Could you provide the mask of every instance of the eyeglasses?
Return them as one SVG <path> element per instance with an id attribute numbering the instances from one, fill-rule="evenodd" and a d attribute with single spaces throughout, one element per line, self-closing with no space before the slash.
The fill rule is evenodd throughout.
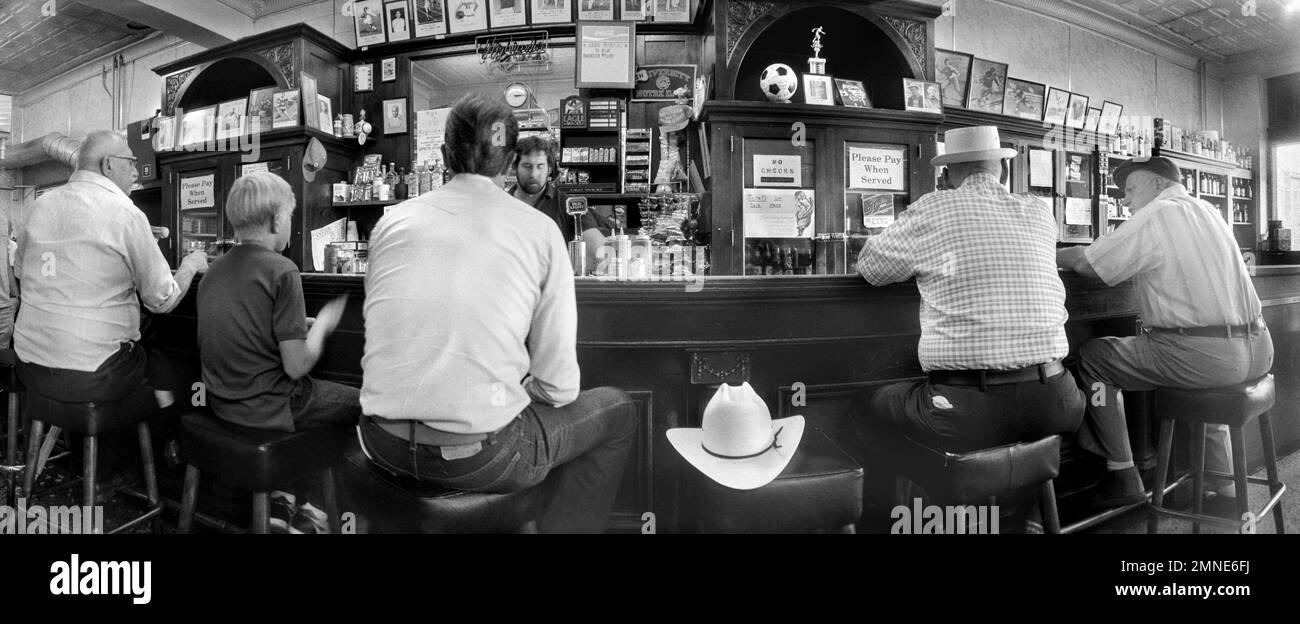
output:
<path id="1" fill-rule="evenodd" d="M 139 158 L 133 156 L 117 155 L 113 155 L 108 158 L 117 158 L 124 159 L 130 161 L 132 165 L 135 165 Z"/>

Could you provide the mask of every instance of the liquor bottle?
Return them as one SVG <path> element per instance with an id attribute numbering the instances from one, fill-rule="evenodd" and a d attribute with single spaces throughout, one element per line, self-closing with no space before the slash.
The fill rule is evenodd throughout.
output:
<path id="1" fill-rule="evenodd" d="M 404 176 L 404 181 L 407 187 L 409 194 L 413 194 L 413 196 L 419 196 L 421 193 L 419 188 L 418 176 L 413 166 Z"/>
<path id="2" fill-rule="evenodd" d="M 409 188 L 404 170 L 399 168 L 398 172 L 396 174 L 396 182 L 394 186 L 394 199 L 399 200 L 404 200 L 408 198 L 408 194 Z"/>

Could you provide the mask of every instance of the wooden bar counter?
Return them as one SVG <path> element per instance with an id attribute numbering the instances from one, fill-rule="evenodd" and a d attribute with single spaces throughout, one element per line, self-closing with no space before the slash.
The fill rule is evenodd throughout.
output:
<path id="1" fill-rule="evenodd" d="M 922 376 L 917 357 L 919 295 L 913 283 L 874 288 L 856 275 L 833 276 L 711 277 L 696 281 L 614 282 L 585 278 L 576 282 L 579 318 L 578 349 L 584 389 L 609 384 L 627 390 L 639 405 L 640 431 L 612 519 L 612 530 L 640 530 L 652 511 L 657 531 L 678 531 L 691 508 L 679 498 L 677 473 L 684 467 L 665 439 L 667 428 L 698 425 L 702 408 L 719 383 L 748 381 L 772 408 L 773 417 L 800 414 L 847 450 L 857 451 L 850 421 L 849 403 L 854 394 L 893 381 Z M 1300 266 L 1257 267 L 1255 281 L 1276 346 L 1277 405 L 1273 421 L 1280 455 L 1300 447 L 1297 393 L 1300 384 Z M 304 273 L 303 280 L 309 315 L 338 293 L 351 295 L 347 312 L 313 375 L 359 386 L 361 381 L 363 277 Z M 1111 287 L 1070 273 L 1063 273 L 1070 319 L 1067 326 L 1072 352 L 1092 336 L 1131 335 L 1138 330 L 1136 300 L 1131 286 Z M 1100 477 L 1101 461 L 1066 441 L 1057 491 L 1065 506 Z M 167 347 L 195 352 L 195 285 L 189 297 L 172 314 L 153 318 L 153 328 Z M 1142 394 L 1128 397 L 1133 444 L 1140 466 L 1154 466 L 1152 424 L 1146 416 Z M 1257 431 L 1250 431 L 1247 449 L 1252 469 L 1262 458 Z"/>

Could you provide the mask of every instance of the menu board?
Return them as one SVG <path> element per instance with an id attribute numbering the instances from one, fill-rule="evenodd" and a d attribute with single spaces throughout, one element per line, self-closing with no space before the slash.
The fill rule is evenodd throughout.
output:
<path id="1" fill-rule="evenodd" d="M 577 28 L 576 88 L 633 89 L 635 82 L 634 77 L 635 51 L 635 24 L 619 22 L 609 23 L 591 23 L 579 22 Z"/>
<path id="2" fill-rule="evenodd" d="M 850 144 L 846 146 L 847 187 L 852 190 L 872 190 L 907 191 L 906 146 L 870 144 Z"/>

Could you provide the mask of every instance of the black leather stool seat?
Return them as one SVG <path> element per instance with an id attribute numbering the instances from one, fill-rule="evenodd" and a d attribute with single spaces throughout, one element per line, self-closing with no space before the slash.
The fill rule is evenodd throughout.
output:
<path id="1" fill-rule="evenodd" d="M 355 513 L 365 521 L 369 533 L 501 533 L 518 532 L 540 516 L 546 497 L 546 483 L 517 492 L 502 494 L 468 492 L 451 489 L 407 477 L 394 475 L 371 462 L 358 447 L 348 453 L 342 468 L 342 483 L 344 508 Z"/>
<path id="2" fill-rule="evenodd" d="M 795 454 L 780 475 L 770 483 L 754 490 L 736 490 L 719 484 L 683 462 L 683 467 L 691 476 L 698 505 L 696 523 L 700 531 L 719 533 L 803 532 L 852 526 L 860 519 L 862 508 L 863 469 L 818 429 L 810 428 L 803 437 Z"/>
<path id="3" fill-rule="evenodd" d="M 1274 379 L 1271 374 L 1244 384 L 1206 390 L 1193 390 L 1169 388 L 1156 389 L 1156 400 L 1161 417 L 1176 420 L 1241 426 L 1271 409 L 1275 403 Z"/>
<path id="4" fill-rule="evenodd" d="M 25 393 L 26 414 L 30 419 L 59 427 L 73 434 L 85 436 L 95 436 L 150 420 L 159 412 L 155 396 L 151 390 L 143 389 L 119 400 L 111 402 L 67 403 L 48 398 L 34 391 Z"/>
<path id="5" fill-rule="evenodd" d="M 292 432 L 260 430 L 227 423 L 205 412 L 191 412 L 182 415 L 179 441 L 181 459 L 203 472 L 218 475 L 244 488 L 256 492 L 265 492 L 280 488 L 327 468 L 336 463 L 354 436 L 352 427 L 321 427 Z"/>
<path id="6" fill-rule="evenodd" d="M 926 493 L 938 500 L 955 504 L 981 503 L 993 496 L 998 496 L 1054 479 L 1059 471 L 1060 436 L 1055 435 L 1031 442 L 1016 443 L 961 453 L 946 452 L 905 437 L 906 447 L 897 452 L 895 458 L 900 472 L 925 489 Z"/>

